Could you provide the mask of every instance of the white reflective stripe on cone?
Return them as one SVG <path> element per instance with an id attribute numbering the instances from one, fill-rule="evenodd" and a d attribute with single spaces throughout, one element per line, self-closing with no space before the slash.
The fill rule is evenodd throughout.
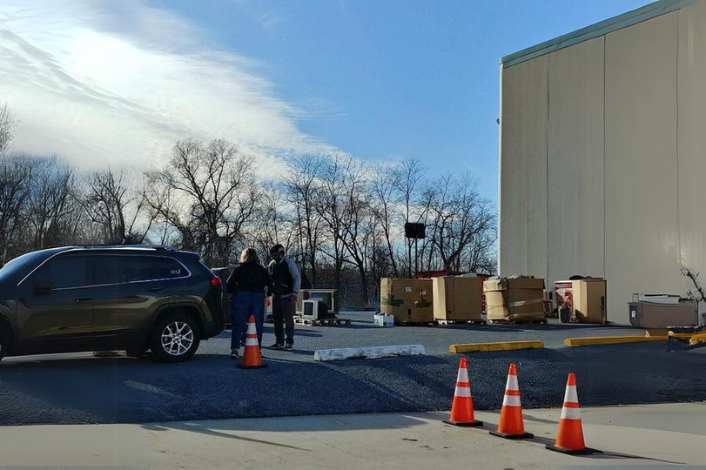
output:
<path id="1" fill-rule="evenodd" d="M 250 323 L 248 326 L 246 334 L 257 334 L 256 326 L 254 323 Z"/>
<path id="2" fill-rule="evenodd" d="M 246 338 L 245 346 L 259 346 L 259 344 L 257 338 Z"/>
<path id="3" fill-rule="evenodd" d="M 455 396 L 458 397 L 465 397 L 469 398 L 471 397 L 471 393 L 470 388 L 466 387 L 456 387 L 455 390 Z"/>
<path id="4" fill-rule="evenodd" d="M 520 396 L 516 396 L 506 395 L 505 394 L 503 402 L 503 406 L 517 406 L 517 407 L 521 406 L 521 401 Z"/>
<path id="5" fill-rule="evenodd" d="M 565 394 L 564 403 L 579 403 L 578 398 L 576 386 L 567 386 L 567 388 Z"/>
<path id="6" fill-rule="evenodd" d="M 468 371 L 466 368 L 461 367 L 458 372 L 457 381 L 458 382 L 469 382 Z"/>
<path id="7" fill-rule="evenodd" d="M 561 415 L 561 419 L 565 419 L 580 420 L 581 418 L 580 408 L 571 408 L 563 407 Z"/>
<path id="8" fill-rule="evenodd" d="M 516 375 L 508 375 L 507 383 L 506 386 L 506 390 L 510 390 L 517 391 L 519 390 L 518 380 Z"/>

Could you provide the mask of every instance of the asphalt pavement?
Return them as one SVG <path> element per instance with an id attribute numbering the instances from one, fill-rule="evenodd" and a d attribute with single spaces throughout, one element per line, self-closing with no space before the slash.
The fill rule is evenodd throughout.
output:
<path id="1" fill-rule="evenodd" d="M 262 350 L 266 369 L 242 370 L 229 357 L 229 332 L 203 343 L 197 354 L 187 363 L 169 364 L 124 357 L 99 358 L 84 354 L 7 358 L 0 363 L 0 425 L 96 423 L 129 423 L 329 414 L 436 411 L 448 409 L 452 399 L 459 356 L 446 353 L 449 344 L 466 342 L 538 339 L 546 342 L 548 349 L 468 354 L 474 401 L 480 411 L 500 408 L 508 365 L 517 362 L 524 408 L 561 407 L 567 373 L 576 372 L 582 406 L 697 401 L 706 400 L 705 350 L 667 353 L 662 342 L 575 348 L 563 348 L 564 337 L 613 334 L 640 334 L 639 330 L 615 326 L 604 328 L 559 325 L 515 326 L 394 327 L 382 328 L 372 326 L 370 314 L 349 314 L 354 321 L 350 327 L 297 327 L 294 352 Z M 428 352 L 423 356 L 321 363 L 312 361 L 315 349 L 396 344 L 423 344 Z M 265 345 L 273 343 L 272 325 L 265 325 Z"/>

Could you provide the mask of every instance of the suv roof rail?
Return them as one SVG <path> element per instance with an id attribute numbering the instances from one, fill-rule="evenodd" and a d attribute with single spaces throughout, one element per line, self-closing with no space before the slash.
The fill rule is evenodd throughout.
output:
<path id="1" fill-rule="evenodd" d="M 177 251 L 174 247 L 163 245 L 137 244 L 122 245 L 107 244 L 103 245 L 81 245 L 72 247 L 72 249 L 140 249 L 145 250 L 168 251 Z"/>

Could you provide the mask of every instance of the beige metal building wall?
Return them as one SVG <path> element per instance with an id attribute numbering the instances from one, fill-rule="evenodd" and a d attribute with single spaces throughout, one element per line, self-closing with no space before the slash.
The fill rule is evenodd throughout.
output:
<path id="1" fill-rule="evenodd" d="M 607 302 L 619 312 L 625 312 L 632 292 L 678 292 L 680 288 L 680 272 L 678 263 L 677 208 L 677 140 L 676 97 L 678 12 L 674 12 L 607 35 L 606 40 L 606 148 L 605 152 L 606 169 L 606 275 L 611 291 Z"/>
<path id="2" fill-rule="evenodd" d="M 597 277 L 604 276 L 604 98 L 604 38 L 600 37 L 556 52 L 549 55 L 549 77 L 548 182 L 548 279 L 566 279 L 577 272 Z"/>
<path id="3" fill-rule="evenodd" d="M 678 176 L 679 188 L 678 197 L 680 230 L 681 260 L 683 265 L 702 272 L 701 282 L 706 283 L 706 180 L 706 1 L 679 11 L 678 76 Z M 682 293 L 691 287 L 686 278 L 682 277 Z"/>
<path id="4" fill-rule="evenodd" d="M 633 292 L 685 293 L 691 287 L 680 271 L 683 265 L 697 271 L 706 271 L 706 218 L 702 207 L 706 197 L 706 10 L 706 0 L 695 3 L 667 1 L 658 6 L 680 4 L 678 8 L 567 47 L 540 54 L 530 50 L 536 57 L 502 68 L 500 218 L 500 275 L 529 274 L 546 277 L 548 285 L 576 273 L 607 277 L 609 317 L 615 321 L 628 322 L 627 304 Z M 546 83 L 539 75 L 546 69 Z M 543 234 L 547 247 L 540 248 Z"/>
<path id="5" fill-rule="evenodd" d="M 500 202 L 505 211 L 500 229 L 500 237 L 502 245 L 500 264 L 512 273 L 531 273 L 544 278 L 547 272 L 547 73 L 547 57 L 540 57 L 507 70 L 503 73 L 502 90 L 502 118 L 500 170 L 502 176 Z"/>

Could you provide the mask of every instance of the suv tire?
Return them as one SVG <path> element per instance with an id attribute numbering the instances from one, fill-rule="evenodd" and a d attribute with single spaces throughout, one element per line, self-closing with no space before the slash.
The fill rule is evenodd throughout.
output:
<path id="1" fill-rule="evenodd" d="M 195 353 L 199 346 L 200 340 L 200 330 L 195 320 L 189 315 L 178 313 L 165 315 L 156 322 L 151 332 L 150 339 L 151 350 L 155 358 L 162 362 L 182 362 L 191 358 Z"/>

